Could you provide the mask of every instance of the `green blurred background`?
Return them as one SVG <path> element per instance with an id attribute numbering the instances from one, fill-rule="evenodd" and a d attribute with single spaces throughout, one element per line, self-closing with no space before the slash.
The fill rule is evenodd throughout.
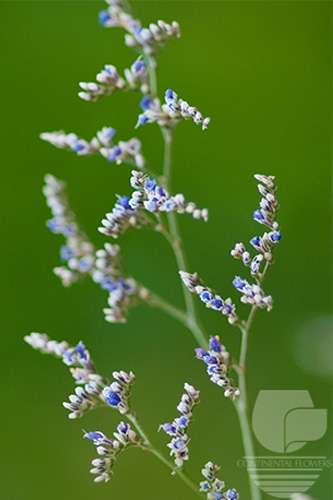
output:
<path id="1" fill-rule="evenodd" d="M 82 438 L 82 429 L 111 432 L 119 420 L 116 412 L 99 410 L 81 420 L 71 422 L 61 404 L 73 390 L 73 381 L 60 361 L 38 354 L 23 342 L 23 336 L 31 331 L 46 332 L 52 338 L 73 343 L 81 339 L 87 344 L 101 372 L 108 376 L 115 369 L 134 370 L 137 380 L 132 401 L 142 422 L 155 442 L 163 449 L 168 439 L 156 432 L 158 425 L 173 418 L 185 379 L 201 390 L 201 399 L 191 431 L 191 458 L 186 470 L 199 481 L 199 469 L 209 459 L 219 464 L 228 487 L 237 487 L 243 500 L 248 500 L 246 472 L 235 465 L 243 454 L 234 408 L 209 381 L 202 364 L 193 358 L 194 340 L 184 328 L 160 312 L 141 306 L 133 310 L 126 325 L 109 325 L 102 319 L 107 295 L 89 281 L 64 290 L 51 270 L 59 261 L 58 251 L 63 238 L 52 235 L 44 226 L 49 215 L 41 191 L 45 172 L 66 180 L 81 223 L 95 243 L 101 246 L 105 240 L 96 230 L 103 215 L 113 207 L 115 193 L 129 194 L 129 167 L 110 165 L 101 157 L 83 158 L 58 150 L 39 140 L 40 132 L 63 129 L 89 139 L 104 125 L 116 127 L 118 140 L 127 140 L 135 134 L 143 143 L 143 151 L 159 172 L 162 164 L 162 140 L 155 124 L 133 131 L 139 109 L 137 95 L 120 93 L 91 105 L 77 98 L 78 81 L 91 81 L 106 62 L 125 69 L 135 60 L 132 51 L 123 45 L 123 33 L 116 29 L 105 29 L 98 25 L 97 14 L 106 5 L 100 1 L 1 1 L 0 6 L 1 75 L 2 277 L 2 382 L 0 500 L 117 499 L 190 499 L 194 496 L 153 457 L 133 449 L 119 458 L 111 483 L 95 485 L 88 471 L 96 448 Z M 224 297 L 231 295 L 238 300 L 230 281 L 245 269 L 228 254 L 236 241 L 247 241 L 261 230 L 251 219 L 260 199 L 252 175 L 257 172 L 277 175 L 283 240 L 276 250 L 277 261 L 264 287 L 275 299 L 274 311 L 258 313 L 249 348 L 249 386 L 252 404 L 261 389 L 309 389 L 316 407 L 330 409 L 331 320 L 330 195 L 331 125 L 331 2 L 314 1 L 134 1 L 132 10 L 145 25 L 158 19 L 179 21 L 183 38 L 169 42 L 163 54 L 159 74 L 160 97 L 169 86 L 211 118 L 211 124 L 206 133 L 189 121 L 178 126 L 174 150 L 173 189 L 211 210 L 208 224 L 179 216 L 191 270 L 195 270 Z M 120 238 L 127 271 L 179 306 L 183 300 L 173 255 L 160 235 L 145 231 L 133 231 Z M 198 311 L 210 334 L 219 334 L 231 353 L 239 352 L 239 335 L 219 315 L 197 303 Z M 330 430 L 320 441 L 305 445 L 304 454 L 332 457 Z M 329 499 L 331 470 L 325 470 L 310 492 L 315 499 Z M 259 455 L 270 453 L 258 445 Z"/>

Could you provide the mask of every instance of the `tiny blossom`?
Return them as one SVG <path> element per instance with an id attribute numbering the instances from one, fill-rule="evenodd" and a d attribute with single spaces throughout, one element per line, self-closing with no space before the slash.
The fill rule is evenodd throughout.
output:
<path id="1" fill-rule="evenodd" d="M 218 466 L 213 464 L 213 462 L 207 462 L 201 472 L 204 477 L 205 477 L 205 481 L 200 482 L 200 491 L 201 491 L 207 494 L 207 500 L 237 500 L 240 498 L 239 495 L 235 489 L 229 489 L 225 492 L 222 491 L 225 487 L 225 483 L 217 478 L 215 477 L 215 473 L 221 468 Z"/>
<path id="2" fill-rule="evenodd" d="M 267 308 L 268 311 L 272 310 L 273 306 L 273 300 L 271 296 L 266 296 L 264 292 L 259 285 L 254 284 L 250 285 L 246 280 L 238 276 L 237 275 L 233 281 L 234 287 L 243 294 L 240 300 L 245 304 L 255 305 L 260 308 Z"/>
<path id="3" fill-rule="evenodd" d="M 101 97 L 105 95 L 107 96 L 112 94 L 117 90 L 139 90 L 145 95 L 148 91 L 148 77 L 147 66 L 140 56 L 132 65 L 131 67 L 124 70 L 125 79 L 120 77 L 115 66 L 111 65 L 105 65 L 104 69 L 95 76 L 98 83 L 90 82 L 80 82 L 79 84 L 83 91 L 78 93 L 79 97 L 87 101 L 95 102 Z"/>
<path id="4" fill-rule="evenodd" d="M 45 334 L 34 332 L 23 338 L 33 348 L 43 353 L 51 354 L 58 358 L 62 359 L 63 363 L 70 367 L 70 371 L 75 381 L 79 386 L 75 388 L 74 394 L 70 395 L 67 402 L 63 402 L 63 406 L 71 412 L 68 416 L 71 419 L 80 418 L 88 411 L 104 401 L 102 391 L 106 384 L 104 380 L 100 375 L 96 373 L 96 369 L 91 359 L 90 354 L 83 343 L 79 342 L 76 346 L 72 346 L 65 341 L 59 342 L 52 340 Z"/>
<path id="5" fill-rule="evenodd" d="M 140 440 L 136 433 L 131 429 L 130 425 L 120 421 L 116 430 L 113 434 L 116 439 L 110 439 L 105 434 L 100 431 L 93 431 L 85 433 L 83 437 L 92 441 L 96 447 L 99 458 L 95 458 L 92 462 L 93 467 L 90 471 L 91 473 L 96 475 L 94 482 L 106 482 L 110 480 L 113 473 L 113 466 L 119 454 L 120 453 L 130 446 L 134 446 L 139 444 Z"/>
<path id="6" fill-rule="evenodd" d="M 42 133 L 40 137 L 58 148 L 76 152 L 78 156 L 100 154 L 110 162 L 115 162 L 120 165 L 123 162 L 136 166 L 138 168 L 144 168 L 145 160 L 141 150 L 141 144 L 138 139 L 133 138 L 128 141 L 120 141 L 115 145 L 112 139 L 117 131 L 111 127 L 104 127 L 99 131 L 95 135 L 90 142 L 80 138 L 74 133 L 67 134 L 62 131 L 57 131 L 49 133 Z"/>
<path id="7" fill-rule="evenodd" d="M 162 20 L 158 20 L 157 23 L 151 23 L 148 28 L 142 27 L 140 21 L 134 19 L 127 28 L 128 33 L 125 36 L 125 44 L 130 47 L 140 52 L 142 51 L 147 55 L 156 57 L 169 39 L 175 37 L 179 38 L 180 36 L 179 24 L 174 21 L 170 24 L 166 23 Z"/>
<path id="8" fill-rule="evenodd" d="M 173 90 L 169 89 L 165 93 L 165 100 L 166 104 L 163 104 L 162 107 L 163 111 L 170 116 L 171 119 L 179 119 L 183 118 L 187 120 L 189 119 L 193 119 L 194 123 L 202 125 L 202 130 L 205 130 L 208 126 L 210 122 L 210 118 L 203 118 L 202 114 L 194 107 L 190 106 L 187 102 L 183 100 L 178 98 L 177 94 Z"/>
<path id="9" fill-rule="evenodd" d="M 177 194 L 171 197 L 166 190 L 157 184 L 156 180 L 152 179 L 148 176 L 145 176 L 140 172 L 133 170 L 132 172 L 132 177 L 130 180 L 131 185 L 137 189 L 132 193 L 131 198 L 128 203 L 133 209 L 142 208 L 151 213 L 162 212 L 168 212 L 175 211 L 180 214 L 186 213 L 192 215 L 193 218 L 197 219 L 202 218 L 206 221 L 208 220 L 208 210 L 205 208 L 199 210 L 193 202 L 186 202 L 183 194 Z"/>
<path id="10" fill-rule="evenodd" d="M 174 419 L 172 423 L 166 423 L 161 425 L 160 427 L 164 432 L 172 437 L 171 442 L 166 445 L 171 449 L 170 455 L 175 457 L 175 464 L 177 467 L 181 467 L 184 461 L 189 459 L 188 450 L 188 446 L 189 439 L 186 433 L 188 425 L 193 421 L 193 416 L 192 412 L 194 407 L 199 404 L 199 391 L 195 390 L 193 386 L 192 386 L 185 382 L 184 387 L 186 393 L 182 395 L 181 400 L 177 407 L 182 416 Z"/>
<path id="11" fill-rule="evenodd" d="M 191 274 L 184 271 L 179 271 L 180 276 L 184 284 L 189 290 L 191 292 L 197 294 L 200 298 L 205 304 L 207 308 L 211 308 L 220 312 L 224 315 L 228 317 L 228 322 L 231 324 L 235 324 L 239 321 L 238 317 L 235 312 L 235 306 L 232 302 L 230 298 L 224 300 L 211 289 L 205 286 L 198 276 L 197 273 Z"/>
<path id="12" fill-rule="evenodd" d="M 224 392 L 224 396 L 227 397 L 232 396 L 234 400 L 240 393 L 239 389 L 233 387 L 233 381 L 229 376 L 229 370 L 232 360 L 224 345 L 221 344 L 218 336 L 211 336 L 209 344 L 210 349 L 207 351 L 201 348 L 195 349 L 197 359 L 201 359 L 207 366 L 207 372 L 212 382 L 225 389 Z"/>
<path id="13" fill-rule="evenodd" d="M 123 414 L 127 413 L 130 409 L 129 403 L 130 393 L 131 388 L 134 383 L 135 377 L 132 372 L 128 373 L 121 371 L 119 372 L 113 372 L 113 376 L 116 381 L 111 383 L 111 384 L 103 389 L 103 395 L 105 400 L 107 404 L 115 408 L 117 408 L 120 413 Z"/>
<path id="14" fill-rule="evenodd" d="M 165 93 L 165 104 L 161 105 L 158 98 L 153 99 L 148 96 L 145 96 L 140 103 L 143 113 L 139 115 L 136 127 L 149 123 L 157 122 L 162 127 L 173 125 L 183 118 L 186 120 L 191 119 L 197 124 L 201 124 L 204 131 L 207 128 L 210 122 L 210 118 L 203 118 L 202 114 L 196 108 L 191 106 L 185 101 L 178 99 L 177 94 L 169 88 Z"/>
<path id="15" fill-rule="evenodd" d="M 126 196 L 118 197 L 118 199 L 112 211 L 112 212 L 106 214 L 102 222 L 103 227 L 99 227 L 98 230 L 105 235 L 115 238 L 122 234 L 133 227 L 140 228 L 151 225 L 153 221 L 141 211 L 139 211 L 132 207 L 130 203 L 130 198 Z"/>

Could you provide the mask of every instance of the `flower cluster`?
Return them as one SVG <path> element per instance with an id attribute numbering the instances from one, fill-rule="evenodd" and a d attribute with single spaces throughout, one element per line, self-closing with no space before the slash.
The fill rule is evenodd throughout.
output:
<path id="1" fill-rule="evenodd" d="M 115 370 L 112 375 L 115 380 L 108 386 L 103 388 L 103 395 L 105 399 L 106 403 L 115 408 L 117 408 L 120 413 L 123 414 L 127 413 L 130 409 L 129 403 L 130 395 L 130 391 L 135 379 L 135 375 L 131 372 L 127 373 L 124 371 L 117 372 Z"/>
<path id="2" fill-rule="evenodd" d="M 105 235 L 115 238 L 132 228 L 141 228 L 152 224 L 151 218 L 146 216 L 146 214 L 141 211 L 135 209 L 130 203 L 130 198 L 126 196 L 119 197 L 111 212 L 105 215 L 106 218 L 102 220 L 103 227 L 99 227 L 98 230 Z"/>
<path id="3" fill-rule="evenodd" d="M 127 32 L 125 35 L 125 45 L 130 47 L 139 52 L 143 52 L 147 55 L 152 56 L 156 58 L 159 53 L 169 39 L 175 36 L 179 38 L 180 34 L 178 22 L 173 21 L 170 25 L 161 20 L 156 23 L 151 23 L 148 28 L 143 28 L 139 20 L 135 20 L 131 15 L 127 3 L 121 0 L 105 0 L 110 6 L 99 13 L 99 21 L 102 26 L 107 27 L 123 27 Z"/>
<path id="4" fill-rule="evenodd" d="M 171 449 L 170 455 L 175 457 L 175 464 L 177 467 L 181 467 L 184 461 L 189 459 L 188 450 L 188 445 L 189 439 L 186 433 L 188 425 L 193 421 L 193 416 L 192 412 L 194 407 L 199 404 L 199 391 L 196 391 L 193 386 L 185 383 L 184 386 L 186 393 L 182 395 L 181 400 L 176 409 L 181 413 L 181 417 L 175 418 L 172 423 L 166 423 L 160 426 L 160 427 L 164 432 L 172 437 L 171 442 L 166 445 Z"/>
<path id="5" fill-rule="evenodd" d="M 207 366 L 207 371 L 211 381 L 219 386 L 224 388 L 224 396 L 227 397 L 232 396 L 234 400 L 240 393 L 238 388 L 233 387 L 233 381 L 229 376 L 229 371 L 232 361 L 230 355 L 226 350 L 225 346 L 220 343 L 218 336 L 211 336 L 209 344 L 210 349 L 206 351 L 200 347 L 195 349 L 197 359 L 201 359 Z"/>
<path id="6" fill-rule="evenodd" d="M 113 245 L 106 243 L 103 248 L 96 252 L 95 267 L 92 273 L 92 278 L 94 282 L 99 284 L 102 289 L 109 291 L 108 304 L 109 308 L 104 308 L 105 320 L 112 323 L 125 323 L 129 310 L 137 303 L 138 299 L 145 300 L 147 293 L 146 289 L 139 285 L 133 278 L 126 276 L 124 271 L 120 263 L 120 247 L 117 245 Z"/>
<path id="7" fill-rule="evenodd" d="M 93 468 L 89 471 L 97 476 L 94 479 L 95 482 L 106 482 L 110 480 L 113 473 L 113 466 L 120 452 L 124 451 L 127 448 L 132 445 L 138 445 L 140 441 L 136 433 L 131 429 L 130 425 L 123 422 L 120 422 L 117 427 L 117 431 L 113 434 L 116 439 L 110 439 L 105 434 L 100 431 L 93 431 L 84 434 L 84 437 L 92 441 L 96 447 L 97 454 L 101 457 L 93 460 L 92 461 Z"/>
<path id="8" fill-rule="evenodd" d="M 194 202 L 186 202 L 183 194 L 177 194 L 171 197 L 166 190 L 157 184 L 156 180 L 144 175 L 143 173 L 134 170 L 131 172 L 132 176 L 130 180 L 131 186 L 137 190 L 132 193 L 129 204 L 133 209 L 140 208 L 144 208 L 150 213 L 175 211 L 179 214 L 183 214 L 186 213 L 192 215 L 196 220 L 201 218 L 207 221 L 208 219 L 208 209 L 198 209 Z"/>
<path id="9" fill-rule="evenodd" d="M 136 127 L 149 123 L 157 122 L 160 126 L 165 127 L 170 125 L 174 126 L 179 120 L 183 118 L 187 120 L 192 119 L 197 125 L 201 123 L 203 131 L 207 128 L 210 122 L 210 118 L 203 118 L 202 114 L 196 108 L 191 106 L 185 101 L 178 99 L 177 94 L 169 88 L 165 93 L 165 103 L 161 106 L 158 98 L 152 99 L 148 96 L 145 96 L 141 101 L 140 106 L 143 111 L 143 113 L 139 115 Z"/>
<path id="10" fill-rule="evenodd" d="M 271 311 L 273 307 L 273 300 L 271 296 L 267 296 L 259 285 L 255 284 L 250 284 L 244 279 L 238 276 L 237 275 L 233 281 L 234 287 L 243 294 L 241 298 L 241 302 L 245 304 L 254 305 L 260 308 L 267 308 L 267 311 Z"/>
<path id="11" fill-rule="evenodd" d="M 219 466 L 215 465 L 211 462 L 207 462 L 201 472 L 206 479 L 200 483 L 200 491 L 201 491 L 207 494 L 207 500 L 235 500 L 239 499 L 239 495 L 235 489 L 229 489 L 225 492 L 222 491 L 225 487 L 225 483 L 217 478 L 216 479 L 215 474 L 220 468 Z"/>
<path id="12" fill-rule="evenodd" d="M 202 130 L 205 130 L 208 126 L 210 122 L 210 118 L 203 118 L 202 114 L 194 107 L 190 106 L 187 102 L 183 100 L 178 98 L 177 94 L 173 90 L 169 89 L 165 93 L 165 100 L 166 104 L 163 104 L 162 107 L 163 111 L 169 115 L 171 119 L 179 119 L 183 118 L 187 120 L 192 119 L 197 125 L 202 124 Z"/>
<path id="13" fill-rule="evenodd" d="M 108 96 L 112 94 L 117 90 L 139 90 L 145 95 L 148 91 L 148 77 L 147 66 L 140 56 L 132 65 L 131 67 L 124 70 L 125 79 L 120 77 L 115 66 L 111 65 L 105 65 L 104 69 L 95 76 L 98 83 L 92 82 L 80 82 L 79 85 L 84 91 L 78 93 L 79 97 L 87 101 L 96 102 L 101 97 L 105 95 Z"/>
<path id="14" fill-rule="evenodd" d="M 108 307 L 103 310 L 107 322 L 126 322 L 126 318 L 131 307 L 135 305 L 139 299 L 146 299 L 146 290 L 137 284 L 134 279 L 126 275 L 120 263 L 120 246 L 106 243 L 104 249 L 100 249 L 95 252 L 93 246 L 88 240 L 87 236 L 79 229 L 75 215 L 70 209 L 65 189 L 65 184 L 50 175 L 46 175 L 44 190 L 48 205 L 51 209 L 54 217 L 47 224 L 51 231 L 65 236 L 67 242 L 60 248 L 61 259 L 66 265 L 54 269 L 55 274 L 60 277 L 64 286 L 68 286 L 77 281 L 81 277 L 91 276 L 94 282 L 100 284 L 101 288 L 109 292 Z M 118 212 L 124 210 L 124 196 L 116 205 Z M 145 220 L 145 214 L 138 214 L 134 221 Z M 124 225 L 125 217 L 119 218 Z M 133 212 L 130 206 L 129 211 Z"/>
<path id="15" fill-rule="evenodd" d="M 180 276 L 184 284 L 189 290 L 191 292 L 197 294 L 200 298 L 205 304 L 207 308 L 211 308 L 220 312 L 228 318 L 228 322 L 233 325 L 238 323 L 239 319 L 235 312 L 235 306 L 232 302 L 230 298 L 224 300 L 211 289 L 205 286 L 198 276 L 197 273 L 191 274 L 184 271 L 179 271 Z"/>
<path id="16" fill-rule="evenodd" d="M 62 262 L 66 263 L 66 266 L 58 267 L 54 269 L 55 274 L 60 277 L 64 286 L 68 286 L 79 279 L 80 275 L 84 275 L 90 272 L 94 263 L 94 247 L 88 240 L 86 235 L 78 226 L 75 215 L 70 209 L 65 188 L 65 183 L 58 180 L 53 176 L 48 174 L 45 177 L 46 184 L 43 188 L 43 192 L 46 198 L 46 202 L 52 212 L 53 218 L 47 222 L 47 226 L 53 233 L 62 234 L 65 238 L 66 242 L 60 249 L 60 254 Z"/>
<path id="17" fill-rule="evenodd" d="M 58 358 L 62 359 L 63 363 L 70 367 L 70 371 L 75 381 L 80 386 L 75 389 L 74 394 L 69 395 L 69 402 L 64 402 L 63 406 L 72 412 L 67 416 L 72 419 L 80 418 L 88 411 L 104 401 L 102 394 L 102 390 L 106 385 L 106 381 L 97 373 L 89 352 L 81 341 L 75 346 L 71 346 L 65 341 L 59 342 L 50 339 L 47 335 L 34 332 L 24 337 L 24 339 L 29 345 L 40 352 L 53 355 Z"/>
<path id="18" fill-rule="evenodd" d="M 260 208 L 254 212 L 253 216 L 256 221 L 269 227 L 270 231 L 265 233 L 261 236 L 255 236 L 249 242 L 258 253 L 252 258 L 242 242 L 236 244 L 230 255 L 237 259 L 241 259 L 244 265 L 250 268 L 250 273 L 256 280 L 256 284 L 251 284 L 237 275 L 233 281 L 233 286 L 242 293 L 241 302 L 270 310 L 273 308 L 273 301 L 271 296 L 266 296 L 260 286 L 260 282 L 263 274 L 261 270 L 261 265 L 265 261 L 267 266 L 273 264 L 273 249 L 276 243 L 280 241 L 281 237 L 279 230 L 279 226 L 276 220 L 276 216 L 279 206 L 275 196 L 277 188 L 274 184 L 274 177 L 255 174 L 255 179 L 259 181 L 258 190 L 263 197 L 260 202 Z"/>
<path id="19" fill-rule="evenodd" d="M 111 127 L 103 127 L 89 142 L 80 138 L 74 133 L 67 134 L 63 131 L 59 131 L 42 133 L 40 137 L 58 148 L 76 152 L 78 156 L 100 154 L 110 162 L 115 162 L 118 164 L 125 162 L 135 166 L 143 170 L 145 164 L 145 160 L 141 150 L 141 144 L 138 139 L 133 138 L 128 141 L 120 141 L 115 145 L 113 142 L 113 138 L 117 131 Z"/>

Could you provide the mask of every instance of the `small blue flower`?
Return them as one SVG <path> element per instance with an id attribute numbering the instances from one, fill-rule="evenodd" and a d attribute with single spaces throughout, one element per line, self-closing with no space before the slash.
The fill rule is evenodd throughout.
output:
<path id="1" fill-rule="evenodd" d="M 250 240 L 251 245 L 258 250 L 262 249 L 261 248 L 261 238 L 258 236 L 254 237 Z"/>
<path id="2" fill-rule="evenodd" d="M 149 109 L 150 109 L 151 105 L 152 105 L 153 101 L 149 96 L 144 96 L 139 104 L 142 110 L 145 111 Z"/>
<path id="3" fill-rule="evenodd" d="M 68 246 L 64 245 L 62 245 L 60 249 L 60 253 L 61 259 L 62 262 L 66 262 L 74 256 L 72 255 L 74 255 L 72 251 Z"/>
<path id="4" fill-rule="evenodd" d="M 195 350 L 196 354 L 196 358 L 199 359 L 203 359 L 205 355 L 206 357 L 208 354 L 204 349 L 200 348 L 196 348 Z"/>
<path id="5" fill-rule="evenodd" d="M 204 291 L 204 292 L 200 294 L 200 298 L 204 303 L 205 301 L 205 303 L 210 301 L 213 297 L 213 295 L 207 291 Z"/>
<path id="6" fill-rule="evenodd" d="M 174 426 L 170 423 L 166 423 L 164 424 L 163 424 L 161 428 L 162 428 L 164 432 L 168 434 L 175 435 L 177 431 L 176 427 Z"/>
<path id="7" fill-rule="evenodd" d="M 219 491 L 215 491 L 213 494 L 213 500 L 223 500 L 224 496 L 223 492 Z"/>
<path id="8" fill-rule="evenodd" d="M 239 496 L 236 490 L 235 489 L 231 489 L 227 491 L 227 496 L 228 500 L 236 500 L 240 497 Z"/>
<path id="9" fill-rule="evenodd" d="M 84 436 L 91 440 L 96 441 L 100 441 L 98 440 L 103 439 L 104 435 L 100 432 L 96 432 L 92 431 L 88 433 Z"/>
<path id="10" fill-rule="evenodd" d="M 178 439 L 173 443 L 173 447 L 178 450 L 183 449 L 181 448 L 185 447 L 185 443 L 182 439 Z"/>
<path id="11" fill-rule="evenodd" d="M 74 224 L 66 224 L 63 230 L 63 235 L 66 237 L 74 236 L 76 234 L 77 230 L 76 225 Z"/>
<path id="12" fill-rule="evenodd" d="M 152 179 L 148 176 L 145 181 L 144 187 L 146 191 L 150 192 L 154 190 L 156 187 L 156 180 L 154 179 Z"/>
<path id="13" fill-rule="evenodd" d="M 214 336 L 210 336 L 209 347 L 215 352 L 221 352 L 222 347 L 221 344 L 218 339 Z"/>
<path id="14" fill-rule="evenodd" d="M 109 12 L 106 10 L 104 10 L 99 13 L 99 23 L 103 26 L 104 26 L 111 20 L 111 16 Z"/>
<path id="15" fill-rule="evenodd" d="M 80 358 L 86 360 L 88 359 L 87 351 L 86 350 L 86 346 L 81 342 L 79 342 L 76 346 L 76 351 Z"/>
<path id="16" fill-rule="evenodd" d="M 83 150 L 85 148 L 84 144 L 83 144 L 79 142 L 73 142 L 70 146 L 72 151 L 78 152 Z"/>
<path id="17" fill-rule="evenodd" d="M 104 394 L 106 402 L 112 406 L 117 407 L 122 401 L 121 397 L 115 392 L 111 391 L 106 391 L 104 388 Z"/>
<path id="18" fill-rule="evenodd" d="M 150 212 L 155 212 L 157 209 L 157 201 L 158 200 L 154 199 L 152 200 L 151 200 L 145 205 L 146 209 Z"/>
<path id="19" fill-rule="evenodd" d="M 139 114 L 138 120 L 138 124 L 140 125 L 144 125 L 148 122 L 148 118 L 143 114 L 141 114 L 140 116 Z"/>
<path id="20" fill-rule="evenodd" d="M 236 289 L 241 291 L 246 285 L 246 284 L 245 280 L 244 280 L 239 277 L 235 277 L 235 278 L 232 283 L 233 285 Z"/>
<path id="21" fill-rule="evenodd" d="M 165 92 L 165 97 L 167 97 L 169 99 L 173 99 L 174 92 L 170 89 L 167 89 Z"/>
<path id="22" fill-rule="evenodd" d="M 253 212 L 253 218 L 259 222 L 261 222 L 265 220 L 265 218 L 262 213 L 261 210 L 258 209 Z"/>
<path id="23" fill-rule="evenodd" d="M 89 270 L 91 266 L 89 262 L 86 259 L 82 258 L 79 262 L 79 269 L 81 272 L 85 272 Z"/>
<path id="24" fill-rule="evenodd" d="M 129 204 L 130 198 L 126 196 L 121 196 L 117 201 L 116 206 L 118 205 L 122 207 L 127 210 L 132 210 L 132 209 Z"/>
<path id="25" fill-rule="evenodd" d="M 282 237 L 282 235 L 278 232 L 275 231 L 275 233 L 274 231 L 272 235 L 271 233 L 270 240 L 274 243 L 280 241 L 280 240 Z"/>
<path id="26" fill-rule="evenodd" d="M 112 279 L 113 278 L 107 277 L 106 278 L 102 280 L 100 285 L 102 289 L 105 289 L 109 291 L 110 292 L 116 289 L 117 288 Z"/>
<path id="27" fill-rule="evenodd" d="M 211 300 L 210 304 L 212 308 L 218 310 L 222 309 L 223 305 L 223 304 L 222 300 L 215 298 Z"/>
<path id="28" fill-rule="evenodd" d="M 116 160 L 121 156 L 122 152 L 119 146 L 114 146 L 112 149 L 110 154 L 108 158 L 107 158 L 109 162 L 112 162 Z"/>
<path id="29" fill-rule="evenodd" d="M 146 68 L 146 62 L 140 59 L 133 63 L 132 67 L 135 72 L 139 72 L 141 69 Z"/>
<path id="30" fill-rule="evenodd" d="M 52 218 L 54 219 L 51 219 L 46 222 L 46 226 L 54 233 L 58 233 L 61 231 L 61 227 L 56 218 Z"/>
<path id="31" fill-rule="evenodd" d="M 119 432 L 125 435 L 127 434 L 129 426 L 127 426 L 129 425 L 123 422 L 120 422 L 117 427 L 118 432 Z"/>
<path id="32" fill-rule="evenodd" d="M 185 416 L 183 416 L 178 419 L 178 424 L 183 427 L 187 427 L 189 423 L 188 417 L 187 419 Z"/>

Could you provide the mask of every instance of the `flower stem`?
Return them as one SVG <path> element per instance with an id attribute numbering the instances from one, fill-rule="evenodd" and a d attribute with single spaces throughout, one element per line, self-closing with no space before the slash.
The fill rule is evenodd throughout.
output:
<path id="1" fill-rule="evenodd" d="M 173 211 L 167 213 L 167 218 L 169 229 L 167 238 L 173 249 L 177 264 L 178 269 L 186 271 L 187 269 L 187 263 L 176 215 Z M 187 323 L 197 342 L 202 348 L 207 348 L 207 340 L 196 314 L 193 296 L 188 291 L 184 284 L 182 284 L 186 309 L 187 319 Z M 165 127 L 161 127 L 165 145 L 164 150 L 164 157 L 163 176 L 165 184 L 167 190 L 170 191 L 171 163 L 171 151 L 173 136 L 173 130 Z"/>
<path id="2" fill-rule="evenodd" d="M 202 495 L 199 491 L 198 486 L 183 470 L 175 468 L 173 463 L 168 460 L 158 449 L 156 449 L 147 436 L 142 427 L 139 423 L 136 417 L 133 413 L 129 413 L 125 415 L 128 420 L 133 424 L 133 426 L 142 439 L 142 443 L 141 448 L 148 451 L 154 455 L 169 468 L 173 471 L 173 474 L 175 474 L 195 493 L 202 498 Z"/>
<path id="3" fill-rule="evenodd" d="M 245 455 L 253 457 L 255 456 L 255 452 L 253 440 L 253 433 L 250 424 L 248 402 L 248 395 L 246 379 L 246 367 L 248 340 L 250 331 L 258 307 L 253 304 L 245 324 L 239 326 L 242 336 L 239 361 L 238 370 L 237 368 L 240 393 L 239 398 L 234 403 L 235 408 L 238 416 L 243 444 Z M 251 494 L 251 500 L 262 500 L 261 492 L 259 488 L 250 477 L 250 472 L 248 471 L 249 486 Z M 261 286 L 267 274 L 270 265 L 267 261 L 264 269 L 258 281 L 258 285 Z"/>

